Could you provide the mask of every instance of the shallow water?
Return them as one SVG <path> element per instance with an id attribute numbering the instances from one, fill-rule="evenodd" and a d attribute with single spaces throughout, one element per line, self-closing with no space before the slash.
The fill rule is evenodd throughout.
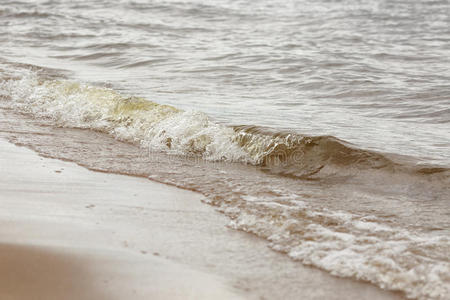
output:
<path id="1" fill-rule="evenodd" d="M 231 219 L 230 226 L 266 238 L 273 249 L 286 253 L 294 259 L 327 270 L 336 275 L 366 280 L 384 288 L 403 291 L 409 297 L 424 299 L 444 299 L 450 291 L 450 232 L 450 169 L 450 3 L 446 1 L 217 1 L 205 3 L 201 1 L 127 1 L 84 3 L 65 1 L 1 2 L 0 7 L 0 81 L 1 133 L 12 141 L 26 145 L 48 156 L 72 160 L 93 169 L 143 176 L 203 193 Z M 115 142 L 109 136 L 126 143 Z"/>

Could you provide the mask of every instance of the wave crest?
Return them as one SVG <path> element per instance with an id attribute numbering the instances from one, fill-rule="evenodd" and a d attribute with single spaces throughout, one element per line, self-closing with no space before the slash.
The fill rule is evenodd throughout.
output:
<path id="1" fill-rule="evenodd" d="M 416 167 L 394 161 L 386 155 L 372 151 L 358 148 L 351 144 L 332 136 L 307 136 L 296 133 L 275 131 L 271 129 L 255 126 L 228 126 L 217 123 L 204 113 L 196 111 L 184 111 L 168 105 L 159 104 L 140 97 L 124 96 L 109 88 L 91 86 L 64 80 L 45 80 L 32 74 L 19 79 L 4 80 L 0 85 L 5 100 L 12 106 L 39 117 L 49 118 L 60 126 L 92 129 L 108 133 L 120 140 L 139 144 L 148 151 L 162 151 L 174 154 L 196 156 L 208 160 L 219 160 L 246 163 L 258 166 L 277 174 L 305 179 L 311 179 L 352 176 L 368 170 L 380 170 L 390 172 L 405 172 L 423 176 L 439 174 L 448 179 L 449 169 L 432 167 Z"/>

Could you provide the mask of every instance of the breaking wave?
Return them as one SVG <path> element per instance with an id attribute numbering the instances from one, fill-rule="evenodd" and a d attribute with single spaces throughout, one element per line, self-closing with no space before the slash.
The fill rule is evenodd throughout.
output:
<path id="1" fill-rule="evenodd" d="M 279 132 L 266 128 L 255 126 L 227 126 L 216 122 L 204 113 L 197 111 L 184 111 L 168 105 L 158 104 L 143 98 L 122 95 L 111 89 L 62 80 L 45 80 L 33 74 L 29 74 L 19 79 L 4 80 L 0 85 L 4 99 L 9 99 L 8 103 L 24 112 L 30 113 L 37 117 L 50 119 L 59 126 L 97 130 L 110 134 L 120 140 L 139 144 L 143 148 L 153 151 L 163 151 L 171 154 L 196 156 L 207 160 L 218 161 L 239 162 L 260 166 L 273 173 L 305 179 L 314 179 L 337 176 L 350 176 L 369 170 L 381 170 L 389 172 L 408 172 L 417 175 L 437 175 L 449 178 L 449 170 L 445 168 L 425 167 L 417 167 L 412 164 L 403 164 L 390 158 L 384 154 L 358 148 L 333 136 L 309 136 L 288 132 Z"/>

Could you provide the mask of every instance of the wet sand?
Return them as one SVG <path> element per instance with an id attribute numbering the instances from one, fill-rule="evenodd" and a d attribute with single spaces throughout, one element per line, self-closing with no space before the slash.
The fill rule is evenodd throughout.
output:
<path id="1" fill-rule="evenodd" d="M 144 259 L 137 255 L 133 255 L 119 251 L 99 251 L 95 249 L 82 249 L 62 247 L 35 246 L 15 244 L 0 244 L 0 298 L 5 300 L 14 299 L 78 299 L 178 299 L 241 299 L 241 297 L 228 288 L 218 279 L 204 273 L 189 269 L 161 258 L 148 256 Z"/>
<path id="2" fill-rule="evenodd" d="M 325 272 L 304 266 L 267 248 L 266 242 L 251 235 L 226 228 L 228 220 L 206 204 L 201 203 L 202 195 L 138 178 L 89 171 L 72 163 L 40 157 L 32 151 L 0 140 L 0 299 L 240 299 L 403 299 L 400 295 L 384 291 L 369 284 L 334 277 Z"/>

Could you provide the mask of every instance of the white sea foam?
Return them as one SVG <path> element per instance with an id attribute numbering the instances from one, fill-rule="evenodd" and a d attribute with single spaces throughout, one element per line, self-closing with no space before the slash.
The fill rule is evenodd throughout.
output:
<path id="1" fill-rule="evenodd" d="M 278 251 L 285 252 L 292 258 L 305 264 L 314 266 L 328 271 L 332 274 L 343 277 L 349 277 L 371 282 L 385 289 L 403 291 L 408 298 L 423 299 L 446 299 L 450 294 L 450 262 L 444 253 L 450 253 L 450 239 L 444 236 L 432 237 L 422 234 L 412 233 L 404 229 L 390 227 L 382 223 L 374 217 L 360 216 L 343 212 L 332 212 L 325 210 L 317 210 L 307 206 L 299 207 L 287 206 L 269 206 L 264 202 L 257 203 L 261 208 L 255 209 L 256 199 L 247 204 L 253 208 L 241 210 L 230 223 L 230 227 L 252 233 L 268 239 L 272 248 Z M 436 257 L 435 253 L 441 253 L 441 257 Z"/>
<path id="2" fill-rule="evenodd" d="M 99 130 L 110 134 L 119 139 L 137 143 L 150 150 L 160 150 L 177 154 L 198 155 L 207 160 L 220 160 L 250 162 L 255 162 L 238 144 L 232 141 L 235 134 L 233 129 L 216 123 L 203 113 L 194 111 L 183 111 L 167 105 L 162 105 L 140 98 L 123 96 L 108 88 L 90 86 L 68 81 L 42 81 L 32 73 L 19 80 L 10 80 L 2 82 L 0 86 L 4 93 L 12 98 L 11 105 L 25 112 L 29 112 L 38 117 L 51 118 L 57 125 L 71 127 Z"/>

